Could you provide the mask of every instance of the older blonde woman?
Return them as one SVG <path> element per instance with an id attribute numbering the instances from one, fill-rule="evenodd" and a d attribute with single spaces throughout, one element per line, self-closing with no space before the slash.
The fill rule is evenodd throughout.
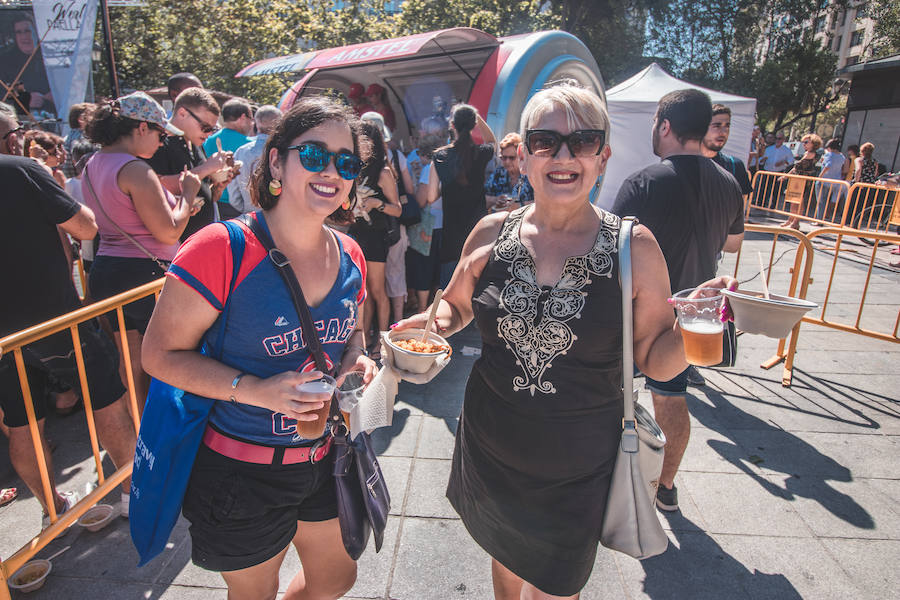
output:
<path id="1" fill-rule="evenodd" d="M 813 177 L 818 176 L 819 170 L 816 166 L 818 159 L 817 151 L 821 148 L 823 142 L 820 136 L 809 132 L 800 139 L 805 151 L 800 160 L 795 163 L 793 167 L 788 173 Z M 811 181 L 807 181 L 804 191 L 802 205 L 792 204 L 790 208 L 792 215 L 801 214 L 806 215 L 809 201 L 813 188 Z M 780 226 L 799 229 L 799 216 L 791 216 Z"/>
<path id="2" fill-rule="evenodd" d="M 577 598 L 591 573 L 620 435 L 623 409 L 621 340 L 622 317 L 616 244 L 620 218 L 591 205 L 588 193 L 607 165 L 609 120 L 603 101 L 592 92 L 568 83 L 540 91 L 528 102 L 521 119 L 522 144 L 517 147 L 518 166 L 533 184 L 535 202 L 510 213 L 494 213 L 481 219 L 466 240 L 460 260 L 438 308 L 437 326 L 452 335 L 474 319 L 482 336 L 482 354 L 469 375 L 457 436 L 447 496 L 475 541 L 491 555 L 495 598 L 503 600 Z M 670 294 L 666 264 L 655 240 L 647 228 L 636 226 L 633 244 L 634 284 L 634 358 L 639 368 L 653 378 L 667 380 L 686 369 L 681 337 L 666 299 Z M 423 326 L 426 318 L 422 313 L 396 324 L 398 329 Z"/>

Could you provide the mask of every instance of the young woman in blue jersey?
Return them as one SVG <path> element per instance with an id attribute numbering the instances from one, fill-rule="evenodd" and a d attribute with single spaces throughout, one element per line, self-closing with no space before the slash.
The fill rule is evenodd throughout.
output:
<path id="1" fill-rule="evenodd" d="M 290 544 L 294 544 L 303 566 L 284 594 L 284 599 L 339 598 L 354 585 L 357 565 L 344 551 L 337 514 L 331 455 L 314 439 L 305 439 L 297 433 L 297 422 L 314 420 L 313 411 L 323 406 L 329 395 L 297 392 L 297 386 L 320 376 L 301 334 L 300 323 L 288 290 L 264 248 L 248 228 L 241 224 L 246 243 L 241 265 L 232 265 L 228 232 L 223 224 L 212 224 L 188 239 L 176 256 L 145 337 L 143 358 L 146 369 L 155 377 L 199 395 L 217 399 L 192 472 L 182 511 L 191 524 L 194 563 L 223 574 L 231 600 L 275 598 L 279 588 L 278 572 Z M 363 371 L 366 383 L 377 367 L 364 353 L 359 315 L 365 296 L 365 261 L 357 243 L 324 225 L 327 218 L 350 208 L 355 195 L 354 181 L 359 171 L 357 120 L 350 112 L 326 99 L 303 99 L 286 116 L 270 138 L 253 178 L 252 193 L 261 210 L 254 215 L 290 261 L 308 303 L 328 362 L 336 366 L 339 381 L 349 371 Z M 212 327 L 227 301 L 229 305 L 222 358 L 220 362 L 197 351 L 203 341 L 214 345 L 219 326 Z M 233 290 L 227 299 L 233 268 L 239 269 Z"/>

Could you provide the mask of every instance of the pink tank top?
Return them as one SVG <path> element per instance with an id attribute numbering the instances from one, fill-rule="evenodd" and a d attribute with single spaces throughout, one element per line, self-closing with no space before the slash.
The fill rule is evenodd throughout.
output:
<path id="1" fill-rule="evenodd" d="M 164 244 L 157 240 L 147 229 L 136 210 L 132 198 L 123 192 L 117 182 L 118 173 L 127 163 L 140 159 L 130 154 L 96 152 L 85 166 L 85 173 L 89 176 L 94 191 L 102 203 L 103 211 L 98 208 L 97 201 L 83 177 L 83 194 L 86 204 L 95 214 L 101 238 L 97 256 L 148 258 L 133 242 L 121 234 L 109 219 L 143 245 L 148 251 L 161 260 L 172 261 L 180 244 Z M 168 191 L 164 189 L 166 200 L 171 208 L 177 203 L 175 197 Z"/>

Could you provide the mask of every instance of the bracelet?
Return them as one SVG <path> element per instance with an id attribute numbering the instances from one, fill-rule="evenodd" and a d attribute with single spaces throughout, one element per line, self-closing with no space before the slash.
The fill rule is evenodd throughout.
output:
<path id="1" fill-rule="evenodd" d="M 238 403 L 235 397 L 234 392 L 242 379 L 248 373 L 244 372 L 241 372 L 232 380 L 231 385 L 232 393 L 229 397 L 229 401 L 234 404 Z"/>
<path id="2" fill-rule="evenodd" d="M 350 350 L 358 350 L 363 356 L 367 356 L 368 358 L 368 353 L 366 349 L 362 346 L 357 346 L 353 345 L 355 346 L 348 346 L 345 348 L 345 352 L 349 351 Z"/>

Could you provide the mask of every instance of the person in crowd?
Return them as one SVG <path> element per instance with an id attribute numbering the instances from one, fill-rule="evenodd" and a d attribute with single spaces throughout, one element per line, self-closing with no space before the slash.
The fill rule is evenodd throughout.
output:
<path id="1" fill-rule="evenodd" d="M 24 153 L 37 161 L 49 171 L 60 186 L 64 187 L 66 178 L 61 168 L 66 156 L 63 139 L 58 135 L 38 129 L 33 129 L 26 132 L 24 138 Z"/>
<path id="2" fill-rule="evenodd" d="M 234 151 L 234 162 L 240 161 L 243 165 L 235 177 L 227 186 L 229 204 L 239 213 L 246 213 L 256 210 L 251 201 L 250 186 L 250 178 L 261 157 L 270 134 L 278 124 L 282 116 L 281 110 L 274 105 L 263 105 L 258 108 L 254 117 L 257 133 L 255 137 Z"/>
<path id="3" fill-rule="evenodd" d="M 95 107 L 93 103 L 84 102 L 75 104 L 70 107 L 68 118 L 69 132 L 66 136 L 64 142 L 64 147 L 68 154 L 67 158 L 62 168 L 67 178 L 74 177 L 74 161 L 72 157 L 72 149 L 75 143 L 84 139 L 83 129 Z"/>
<path id="4" fill-rule="evenodd" d="M 422 120 L 419 126 L 415 141 L 415 146 L 411 152 L 407 155 L 407 162 L 410 174 L 414 182 L 418 183 L 421 176 L 423 165 L 431 164 L 431 157 L 422 157 L 420 153 L 420 149 L 423 145 L 434 148 L 432 142 L 436 137 L 439 142 L 438 147 L 446 144 L 448 137 L 447 120 L 431 116 Z"/>
<path id="5" fill-rule="evenodd" d="M 349 88 L 348 98 L 354 111 L 360 116 L 365 113 L 374 110 L 372 106 L 365 97 L 365 87 L 359 83 L 352 83 Z"/>
<path id="6" fill-rule="evenodd" d="M 819 174 L 819 170 L 816 166 L 818 159 L 817 151 L 822 145 L 821 137 L 813 133 L 809 133 L 800 138 L 804 148 L 804 153 L 788 173 L 811 177 L 815 177 Z M 807 215 L 809 202 L 812 196 L 814 187 L 811 181 L 807 181 L 804 189 L 802 203 L 798 205 L 792 203 L 790 207 L 791 216 L 779 226 L 800 229 L 799 219 L 798 214 Z"/>
<path id="7" fill-rule="evenodd" d="M 446 144 L 447 132 L 445 127 L 432 134 L 420 136 L 417 151 L 418 168 L 420 172 L 417 184 L 415 198 L 422 212 L 422 221 L 418 224 L 408 227 L 409 248 L 406 255 L 409 287 L 415 294 L 418 312 L 424 311 L 429 304 L 430 296 L 437 288 L 440 283 L 440 249 L 443 229 L 443 204 L 440 195 L 430 200 L 427 196 L 431 161 L 435 151 Z M 415 163 L 410 162 L 411 169 L 415 168 Z M 442 121 L 434 120 L 440 125 Z"/>
<path id="8" fill-rule="evenodd" d="M 482 336 L 482 353 L 469 375 L 446 494 L 474 540 L 491 556 L 494 599 L 503 600 L 576 599 L 590 575 L 596 557 L 603 516 L 622 427 L 622 314 L 616 245 L 621 219 L 590 204 L 589 196 L 597 178 L 604 173 L 609 157 L 609 118 L 602 98 L 574 84 L 561 84 L 537 92 L 522 112 L 520 162 L 534 188 L 534 203 L 514 211 L 490 214 L 479 221 L 468 237 L 458 265 L 438 307 L 436 329 L 449 336 L 474 320 Z M 686 368 L 680 333 L 666 299 L 670 294 L 665 261 L 651 233 L 638 224 L 632 243 L 634 287 L 634 357 L 639 368 L 664 380 Z M 422 313 L 399 322 L 395 329 L 424 326 L 427 315 Z M 723 279 L 709 284 L 733 283 Z"/>
<path id="9" fill-rule="evenodd" d="M 179 196 L 174 196 L 145 161 L 156 153 L 169 133 L 177 136 L 183 133 L 166 120 L 163 108 L 143 92 L 136 92 L 99 106 L 85 128 L 88 138 L 102 149 L 91 157 L 82 174 L 85 203 L 97 214 L 100 241 L 89 277 L 89 286 L 95 300 L 100 300 L 163 277 L 178 248 L 179 240 L 190 218 L 199 208 L 195 200 L 200 187 L 200 178 L 185 169 L 179 178 Z M 154 306 L 153 296 L 129 304 L 124 307 L 126 334 L 137 395 L 141 410 L 150 383 L 141 366 L 141 343 Z"/>
<path id="10" fill-rule="evenodd" d="M 39 111 L 55 116 L 55 107 L 51 90 L 44 65 L 42 50 L 38 45 L 38 38 L 32 16 L 29 11 L 16 13 L 8 22 L 12 23 L 12 36 L 14 43 L 0 50 L 0 79 L 10 86 L 15 82 L 22 83 L 22 89 L 29 93 L 29 100 L 24 108 L 32 112 Z"/>
<path id="11" fill-rule="evenodd" d="M 856 144 L 852 144 L 847 147 L 847 154 L 846 167 L 843 172 L 845 180 L 852 185 L 856 179 L 856 160 L 860 155 L 860 147 Z"/>
<path id="12" fill-rule="evenodd" d="M 654 152 L 663 161 L 632 174 L 623 182 L 611 211 L 620 216 L 635 216 L 656 238 L 665 261 L 673 291 L 696 287 L 715 276 L 719 252 L 739 252 L 744 234 L 743 203 L 740 187 L 733 176 L 702 155 L 702 141 L 707 134 L 712 117 L 712 107 L 709 97 L 699 90 L 687 89 L 667 93 L 659 102 L 652 129 L 652 145 Z M 646 371 L 646 387 L 650 389 L 656 418 L 667 438 L 666 451 L 656 499 L 658 508 L 667 511 L 678 511 L 677 488 L 673 482 L 690 436 L 690 420 L 685 396 L 690 368 L 663 378 Z"/>
<path id="13" fill-rule="evenodd" d="M 19 122 L 15 109 L 6 103 L 0 102 L 0 154 L 5 155 L 22 156 L 24 152 L 24 140 L 25 128 Z"/>
<path id="14" fill-rule="evenodd" d="M 751 179 L 758 169 L 759 165 L 759 160 L 765 148 L 765 143 L 759 126 L 755 125 L 751 134 L 751 141 L 750 152 L 748 158 L 748 169 Z"/>
<path id="15" fill-rule="evenodd" d="M 222 104 L 221 113 L 223 127 L 208 137 L 203 144 L 204 153 L 208 156 L 214 155 L 220 146 L 223 151 L 234 152 L 240 147 L 252 140 L 254 125 L 253 111 L 250 103 L 241 98 L 233 98 Z M 231 206 L 227 186 L 219 198 L 217 207 L 221 220 L 225 220 L 241 214 Z"/>
<path id="16" fill-rule="evenodd" d="M 520 135 L 514 131 L 506 135 L 499 143 L 500 154 L 499 158 L 501 163 L 489 176 L 485 184 L 486 202 L 489 209 L 494 210 L 513 210 L 533 200 L 533 191 L 526 175 L 520 174 L 517 150 L 522 141 Z"/>
<path id="17" fill-rule="evenodd" d="M 396 127 L 396 120 L 395 115 L 388 101 L 386 91 L 381 85 L 374 83 L 366 88 L 365 99 L 371 107 L 370 110 L 381 114 L 388 128 L 393 131 Z"/>
<path id="18" fill-rule="evenodd" d="M 298 345 L 272 353 L 256 340 L 299 331 L 299 321 L 288 289 L 254 233 L 241 223 L 246 243 L 241 265 L 230 265 L 229 235 L 223 224 L 204 229 L 184 244 L 173 262 L 145 338 L 143 358 L 152 375 L 193 393 L 215 400 L 204 440 L 198 452 L 184 500 L 183 513 L 190 522 L 193 561 L 202 568 L 222 573 L 231 600 L 274 599 L 279 591 L 279 569 L 292 543 L 303 566 L 287 587 L 284 598 L 336 599 L 347 593 L 356 579 L 356 564 L 344 550 L 337 513 L 331 445 L 297 434 L 297 423 L 312 420 L 328 399 L 326 394 L 298 391 L 298 386 L 321 377 L 307 345 Z M 356 117 L 351 110 L 322 97 L 300 99 L 273 130 L 252 181 L 253 202 L 262 209 L 254 215 L 290 262 L 315 321 L 343 324 L 322 334 L 322 350 L 336 367 L 338 384 L 349 371 L 362 371 L 367 384 L 377 368 L 365 354 L 359 314 L 366 297 L 366 264 L 357 242 L 325 225 L 325 220 L 353 208 L 355 179 L 361 167 Z M 229 308 L 220 362 L 196 350 L 220 330 L 213 326 L 227 301 Z M 232 269 L 240 269 L 235 286 L 227 298 Z M 262 451 L 275 456 L 263 464 L 257 457 Z M 226 512 L 219 509 L 221 501 L 232 503 Z M 292 458 L 312 455 L 313 460 Z"/>
<path id="19" fill-rule="evenodd" d="M 752 189 L 749 176 L 743 162 L 739 159 L 727 154 L 722 151 L 728 140 L 730 134 L 731 118 L 731 109 L 723 104 L 712 104 L 712 116 L 708 130 L 701 143 L 701 152 L 703 156 L 710 158 L 735 178 L 741 189 L 742 194 L 747 195 L 751 193 Z"/>
<path id="20" fill-rule="evenodd" d="M 859 183 L 875 183 L 878 176 L 878 163 L 873 157 L 875 146 L 870 142 L 866 142 L 860 146 L 860 155 L 855 159 L 854 182 Z"/>
<path id="21" fill-rule="evenodd" d="M 846 189 L 842 186 L 820 182 L 816 182 L 816 218 L 820 220 L 827 220 L 831 222 L 839 222 L 841 215 L 838 208 L 844 200 Z M 825 150 L 820 171 L 818 175 L 819 178 L 843 181 L 846 168 L 846 159 L 840 151 L 840 140 L 832 137 L 825 145 Z"/>
<path id="22" fill-rule="evenodd" d="M 388 238 L 389 228 L 387 216 L 399 217 L 402 210 L 398 193 L 397 178 L 387 157 L 382 130 L 370 122 L 362 124 L 361 137 L 367 158 L 360 175 L 357 190 L 358 201 L 355 210 L 357 217 L 348 232 L 360 246 L 366 261 L 366 293 L 370 300 L 363 314 L 363 330 L 373 350 L 373 356 L 378 357 L 378 347 L 380 332 L 388 329 L 391 306 L 387 295 L 385 271 L 390 245 Z"/>
<path id="23" fill-rule="evenodd" d="M 167 93 L 170 101 L 174 104 L 181 93 L 190 88 L 203 88 L 203 84 L 197 76 L 188 72 L 181 72 L 170 76 L 167 81 Z"/>
<path id="24" fill-rule="evenodd" d="M 99 149 L 96 145 L 85 139 L 81 139 L 73 144 L 71 154 L 74 165 L 74 175 L 70 178 L 66 179 L 64 188 L 67 193 L 80 204 L 85 205 L 81 178 L 84 167 L 89 159 Z M 99 242 L 99 237 L 80 241 L 81 256 L 85 272 L 90 272 L 96 248 L 95 241 Z"/>
<path id="25" fill-rule="evenodd" d="M 402 318 L 407 295 L 407 281 L 405 256 L 409 245 L 406 226 L 399 223 L 400 239 L 389 247 L 387 259 L 385 265 L 385 290 L 389 300 L 394 322 Z M 373 124 L 381 130 L 384 140 L 384 150 L 389 160 L 395 180 L 401 207 L 408 202 L 416 202 L 414 194 L 415 190 L 408 166 L 406 157 L 396 149 L 389 146 L 391 139 L 391 134 L 380 113 L 370 111 L 361 115 L 361 121 Z"/>
<path id="26" fill-rule="evenodd" d="M 0 224 L 0 254 L 17 259 L 6 261 L 4 293 L 0 295 L 0 338 L 80 308 L 81 304 L 73 284 L 68 261 L 60 240 L 60 230 L 78 239 L 92 239 L 98 230 L 92 211 L 69 197 L 45 169 L 29 158 L 4 154 L 0 158 L 0 203 L 5 217 Z M 135 448 L 135 432 L 125 406 L 125 389 L 118 374 L 115 347 L 95 321 L 87 321 L 78 327 L 96 428 L 100 442 L 116 466 L 121 467 L 132 462 Z M 73 389 L 81 388 L 71 337 L 67 330 L 24 346 L 23 356 L 44 457 L 48 468 L 50 495 L 57 515 L 64 513 L 77 503 L 77 493 L 57 491 L 51 452 L 44 433 L 45 418 L 48 408 L 44 401 L 51 376 Z M 10 462 L 44 510 L 43 528 L 49 526 L 49 512 L 26 413 L 25 403 L 12 351 L 6 351 L 0 360 L 0 405 L 9 441 Z M 121 486 L 123 507 L 127 513 L 129 477 Z"/>
<path id="27" fill-rule="evenodd" d="M 451 127 L 455 134 L 454 143 L 437 150 L 428 174 L 426 187 L 423 193 L 425 202 L 431 205 L 440 195 L 443 206 L 443 228 L 440 249 L 441 274 L 439 283 L 442 288 L 447 286 L 460 258 L 465 240 L 475 225 L 486 212 L 484 184 L 486 165 L 494 156 L 496 139 L 492 131 L 473 106 L 460 104 L 452 108 Z M 472 130 L 477 128 L 485 143 L 477 146 L 471 136 Z"/>
<path id="28" fill-rule="evenodd" d="M 218 129 L 217 121 L 220 114 L 220 108 L 211 94 L 207 91 L 198 87 L 188 87 L 176 98 L 170 123 L 184 134 L 165 137 L 162 145 L 148 161 L 166 188 L 174 194 L 179 194 L 181 174 L 186 168 L 203 181 L 199 193 L 203 201 L 201 208 L 189 221 L 181 236 L 181 242 L 201 228 L 215 221 L 216 202 L 230 179 L 210 184 L 210 176 L 229 167 L 229 162 L 233 160 L 233 154 L 229 152 L 218 152 L 207 158 L 202 149 L 203 142 Z"/>
<path id="29" fill-rule="evenodd" d="M 775 134 L 768 134 L 766 138 L 766 147 L 763 155 L 760 161 L 761 168 L 766 171 L 782 173 L 787 172 L 792 166 L 794 162 L 794 157 L 789 147 L 784 144 L 785 135 L 782 131 Z"/>

